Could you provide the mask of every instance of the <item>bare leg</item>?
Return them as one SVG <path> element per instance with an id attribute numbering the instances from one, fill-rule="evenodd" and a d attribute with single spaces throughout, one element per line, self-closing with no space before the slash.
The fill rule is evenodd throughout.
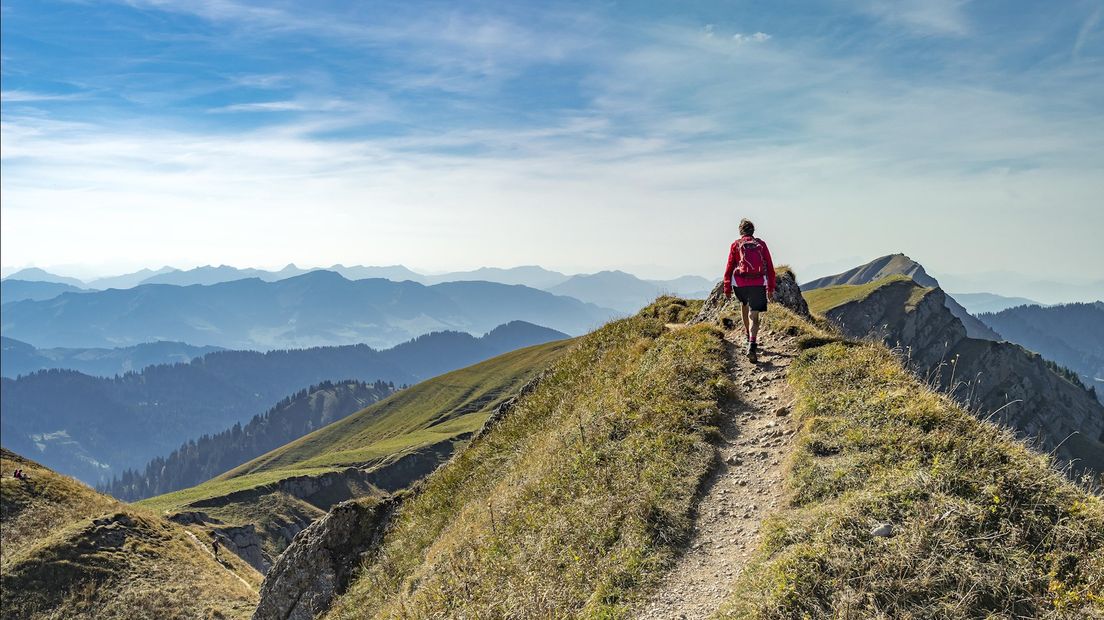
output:
<path id="1" fill-rule="evenodd" d="M 756 341 L 760 325 L 760 312 L 756 311 L 750 311 L 749 314 L 750 324 L 750 341 Z"/>
<path id="2" fill-rule="evenodd" d="M 743 325 L 745 333 L 745 339 L 747 339 L 749 335 L 750 331 L 749 306 L 746 304 L 741 304 L 742 315 Z"/>

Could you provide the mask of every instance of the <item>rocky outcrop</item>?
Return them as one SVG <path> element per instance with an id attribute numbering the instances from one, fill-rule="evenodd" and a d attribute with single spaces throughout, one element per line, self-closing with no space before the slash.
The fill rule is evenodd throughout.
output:
<path id="1" fill-rule="evenodd" d="M 793 272 L 788 269 L 778 270 L 776 281 L 775 302 L 806 318 L 810 317 L 808 306 L 795 279 Z M 717 321 L 722 315 L 730 313 L 738 315 L 740 311 L 739 302 L 734 298 L 726 299 L 723 292 L 723 283 L 718 283 L 707 297 L 699 313 L 688 323 L 692 324 Z"/>
<path id="2" fill-rule="evenodd" d="M 262 574 L 266 574 L 270 568 L 270 563 L 263 552 L 262 541 L 258 535 L 254 523 L 241 526 L 231 526 L 214 528 L 213 532 L 226 549 L 230 551 L 245 561 Z"/>
<path id="3" fill-rule="evenodd" d="M 1052 452 L 1061 459 L 1072 463 L 1074 470 L 1104 471 L 1104 408 L 1089 390 L 1057 373 L 1039 356 L 1015 344 L 968 337 L 964 324 L 946 307 L 946 295 L 938 288 L 924 290 L 909 280 L 898 280 L 882 286 L 865 298 L 840 305 L 824 313 L 847 337 L 876 339 L 894 349 L 917 374 L 982 417 L 993 420 L 1015 430 L 1042 451 Z"/>
<path id="4" fill-rule="evenodd" d="M 881 257 L 839 274 L 823 277 L 806 283 L 800 287 L 806 291 L 842 284 L 860 285 L 870 283 L 892 275 L 905 275 L 921 286 L 928 288 L 939 288 L 939 282 L 925 271 L 924 267 L 904 254 L 899 253 Z M 944 305 L 950 310 L 951 314 L 960 320 L 970 337 L 996 341 L 1003 340 L 998 334 L 974 316 L 949 295 L 943 295 Z"/>
<path id="5" fill-rule="evenodd" d="M 378 549 L 385 529 L 401 500 L 401 496 L 391 496 L 381 500 L 365 500 L 345 502 L 333 508 L 328 514 L 299 533 L 268 573 L 261 587 L 259 604 L 253 616 L 253 620 L 311 620 L 328 610 L 335 596 L 344 593 L 365 556 Z"/>
<path id="6" fill-rule="evenodd" d="M 203 527 L 209 530 L 224 548 L 238 556 L 249 564 L 260 573 L 265 574 L 271 566 L 271 562 L 264 552 L 262 541 L 257 532 L 254 524 L 236 526 L 232 525 L 224 525 L 224 522 L 201 511 L 183 511 L 167 516 L 168 520 L 181 525 Z M 288 536 L 287 540 L 292 540 L 293 534 Z"/>

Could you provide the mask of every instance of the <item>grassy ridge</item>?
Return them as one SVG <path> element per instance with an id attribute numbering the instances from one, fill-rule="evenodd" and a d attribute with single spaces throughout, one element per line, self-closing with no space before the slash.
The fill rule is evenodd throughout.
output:
<path id="1" fill-rule="evenodd" d="M 886 286 L 900 287 L 903 291 L 907 291 L 903 306 L 908 310 L 913 309 L 920 300 L 933 289 L 923 287 L 917 284 L 910 278 L 904 275 L 891 275 L 865 284 L 857 285 L 837 285 L 809 291 L 803 293 L 810 310 L 813 314 L 823 314 L 832 309 L 851 302 L 864 300 L 872 293 Z"/>
<path id="2" fill-rule="evenodd" d="M 201 545 L 210 544 L 208 534 L 198 529 L 192 532 L 146 511 L 134 509 L 5 449 L 0 457 L 0 530 L 3 534 L 2 581 L 0 600 L 4 618 L 61 619 L 249 618 L 256 603 L 255 591 L 262 576 L 237 558 L 224 553 L 226 565 L 219 565 Z M 31 477 L 29 482 L 14 479 L 11 473 L 19 467 Z"/>
<path id="3" fill-rule="evenodd" d="M 478 430 L 492 409 L 515 392 L 570 346 L 571 341 L 557 341 L 518 350 L 417 384 L 363 410 L 259 457 L 205 483 L 190 488 L 144 500 L 138 504 L 156 510 L 177 509 L 197 501 L 253 488 L 294 476 L 315 475 L 373 463 Z"/>
<path id="4" fill-rule="evenodd" d="M 715 456 L 708 439 L 720 395 L 728 390 L 720 333 L 704 325 L 672 332 L 663 323 L 694 311 L 684 302 L 664 298 L 635 317 L 610 324 L 585 337 L 551 368 L 541 384 L 489 433 L 428 478 L 418 494 L 403 506 L 380 551 L 327 617 L 343 619 L 377 617 L 561 618 L 622 616 L 628 605 L 659 573 L 676 545 L 688 536 L 692 496 Z"/>
<path id="5" fill-rule="evenodd" d="M 802 425 L 787 476 L 792 504 L 764 525 L 764 539 L 752 566 L 744 573 L 720 618 L 801 618 L 850 617 L 920 618 L 972 617 L 1104 618 L 1104 504 L 1057 474 L 1047 457 L 1031 451 L 994 426 L 983 423 L 919 382 L 883 346 L 830 343 L 811 338 L 812 347 L 794 363 L 789 378 L 797 393 L 796 414 Z M 872 528 L 881 523 L 892 523 L 896 533 L 888 539 L 871 536 Z M 789 316 L 790 330 L 803 327 Z"/>

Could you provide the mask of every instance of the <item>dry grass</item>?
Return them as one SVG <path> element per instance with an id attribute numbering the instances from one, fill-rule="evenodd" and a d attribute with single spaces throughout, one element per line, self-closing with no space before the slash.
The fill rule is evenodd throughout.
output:
<path id="1" fill-rule="evenodd" d="M 0 461 L 2 475 L 2 528 L 4 539 L 1 600 L 4 618 L 53 619 L 96 619 L 249 618 L 256 603 L 255 588 L 261 576 L 231 554 L 224 554 L 230 570 L 218 564 L 205 550 L 197 547 L 184 528 L 143 510 L 130 508 L 79 483 L 5 450 Z M 18 466 L 32 477 L 28 483 L 10 477 Z M 195 531 L 205 545 L 209 540 L 205 531 Z"/>
<path id="2" fill-rule="evenodd" d="M 764 525 L 764 539 L 754 564 L 735 585 L 735 593 L 719 618 L 1104 618 L 1104 506 L 1099 499 L 1065 480 L 1046 457 L 1031 451 L 997 428 L 981 422 L 907 373 L 884 346 L 835 342 L 807 350 L 792 367 L 790 379 L 798 395 L 796 411 L 802 426 L 787 476 L 793 504 Z M 893 523 L 895 536 L 874 538 L 869 531 L 879 523 Z"/>
<path id="3" fill-rule="evenodd" d="M 491 432 L 427 479 L 418 493 L 405 504 L 386 537 L 381 553 L 367 564 L 360 578 L 329 614 L 330 618 L 400 617 L 537 618 L 616 618 L 659 575 L 677 545 L 689 535 L 692 496 L 715 456 L 708 439 L 720 395 L 727 390 L 722 344 L 717 331 L 704 325 L 671 332 L 663 325 L 681 320 L 690 307 L 663 298 L 636 317 L 613 323 L 583 338 L 551 368 L 539 387 Z"/>

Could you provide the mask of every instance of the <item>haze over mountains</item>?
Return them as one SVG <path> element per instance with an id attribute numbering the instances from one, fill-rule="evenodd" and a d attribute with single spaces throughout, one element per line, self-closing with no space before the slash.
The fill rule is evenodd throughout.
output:
<path id="1" fill-rule="evenodd" d="M 211 352 L 218 351 L 219 347 L 195 346 L 184 343 L 168 341 L 150 342 L 122 348 L 65 348 L 39 349 L 27 343 L 6 337 L 0 337 L 0 371 L 3 377 L 12 378 L 45 369 L 70 369 L 94 376 L 109 377 L 130 372 L 136 372 L 150 365 L 184 363 Z"/>
<path id="2" fill-rule="evenodd" d="M 565 338 L 565 334 L 527 323 L 514 322 L 499 327 L 478 338 L 465 333 L 448 332 L 428 334 L 383 352 L 364 345 L 269 351 L 221 351 L 209 353 L 186 364 L 150 366 L 138 372 L 110 378 L 94 377 L 70 370 L 41 371 L 15 379 L 0 378 L 0 408 L 4 445 L 23 454 L 31 454 L 52 468 L 92 484 L 109 480 L 126 468 L 140 468 L 154 457 L 167 455 L 184 441 L 228 428 L 270 408 L 275 402 L 303 388 L 329 380 L 355 379 L 369 382 L 386 381 L 395 385 L 410 384 L 521 347 Z"/>
<path id="3" fill-rule="evenodd" d="M 264 350 L 363 343 L 380 348 L 390 347 L 427 332 L 449 330 L 484 333 L 503 323 L 520 320 L 578 335 L 614 317 L 614 311 L 529 287 L 477 281 L 444 283 L 428 286 L 409 281 L 397 282 L 381 279 L 349 280 L 331 271 L 318 271 L 273 282 L 253 278 L 210 285 L 176 286 L 151 284 L 128 289 L 62 295 L 51 300 L 12 302 L 3 306 L 3 335 L 42 347 L 119 347 L 162 339 L 227 348 Z"/>

